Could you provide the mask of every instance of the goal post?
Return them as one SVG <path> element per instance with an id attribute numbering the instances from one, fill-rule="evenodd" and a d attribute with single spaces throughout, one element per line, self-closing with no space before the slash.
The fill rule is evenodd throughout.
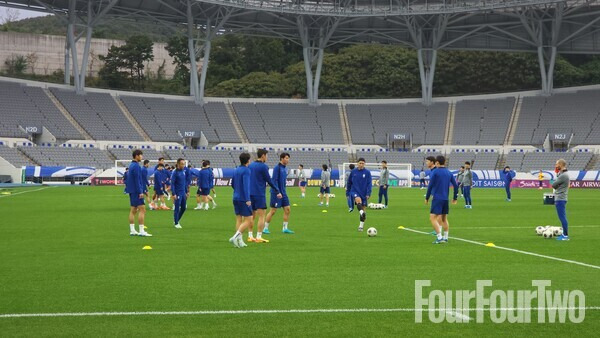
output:
<path id="1" fill-rule="evenodd" d="M 387 167 L 389 171 L 389 177 L 388 186 L 392 188 L 408 188 L 412 187 L 413 172 L 412 171 L 412 164 L 408 163 L 388 163 Z M 381 169 L 381 163 L 365 163 L 365 168 L 370 170 L 372 177 L 374 186 L 379 185 L 379 181 Z M 350 171 L 349 166 L 351 164 L 358 165 L 355 163 L 344 163 L 338 166 L 340 174 L 340 187 L 345 187 L 347 175 Z"/>
<path id="2" fill-rule="evenodd" d="M 123 185 L 125 182 L 119 182 L 119 179 L 122 178 L 126 168 L 128 167 L 132 160 L 128 159 L 126 160 L 114 160 L 114 167 L 110 170 L 114 170 L 110 175 L 110 177 L 114 177 L 114 185 Z M 154 167 L 158 164 L 159 160 L 149 160 L 149 179 L 154 172 Z M 178 160 L 170 160 L 164 159 L 164 163 L 174 167 Z M 185 160 L 185 166 L 187 167 L 189 161 Z M 141 162 L 140 165 L 144 165 Z"/>

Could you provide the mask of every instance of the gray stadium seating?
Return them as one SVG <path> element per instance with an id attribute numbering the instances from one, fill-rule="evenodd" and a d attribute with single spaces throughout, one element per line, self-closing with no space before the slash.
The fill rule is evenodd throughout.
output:
<path id="1" fill-rule="evenodd" d="M 574 134 L 570 145 L 591 144 L 598 144 L 600 140 L 600 90 L 588 90 L 572 93 L 556 94 L 550 97 L 523 97 L 523 102 L 513 144 L 520 145 L 530 145 L 538 146 L 542 145 L 548 133 L 566 131 Z"/>
<path id="2" fill-rule="evenodd" d="M 13 148 L 6 146 L 0 145 L 0 156 L 17 168 L 19 167 L 31 165 L 38 165 L 33 162 L 28 158 L 21 152 L 17 148 Z"/>
<path id="3" fill-rule="evenodd" d="M 242 141 L 238 135 L 229 115 L 226 108 L 225 103 L 219 102 L 209 102 L 204 105 L 204 110 L 210 124 L 215 130 L 220 142 L 225 142 L 238 143 Z"/>
<path id="4" fill-rule="evenodd" d="M 24 131 L 20 131 L 18 126 L 33 126 L 44 127 L 59 140 L 78 139 L 84 138 L 67 119 L 66 119 L 41 88 L 22 86 L 19 84 L 4 82 L 0 82 L 0 136 L 11 137 L 18 137 L 27 138 L 28 136 Z"/>
<path id="5" fill-rule="evenodd" d="M 251 143 L 308 144 L 343 144 L 342 130 L 339 115 L 338 106 L 333 104 L 324 104 L 317 108 L 311 107 L 305 104 L 285 103 L 235 103 L 233 106 L 245 132 Z"/>
<path id="6" fill-rule="evenodd" d="M 561 158 L 567 160 L 569 170 L 584 170 L 591 161 L 593 154 L 589 153 L 561 152 L 530 152 L 526 153 L 512 152 L 507 154 L 506 160 L 506 164 L 510 166 L 512 170 L 521 171 L 548 170 L 554 168 L 555 162 Z"/>
<path id="7" fill-rule="evenodd" d="M 132 153 L 134 149 L 124 148 L 113 148 L 108 150 L 116 159 L 121 160 L 132 160 Z M 143 156 L 144 160 L 148 160 L 157 161 L 159 157 L 164 157 L 163 154 L 153 149 L 141 149 L 143 152 Z"/>
<path id="8" fill-rule="evenodd" d="M 206 114 L 202 107 L 191 101 L 175 100 L 166 100 L 161 98 L 139 97 L 121 97 L 121 99 L 142 128 L 143 128 L 153 141 L 172 142 L 181 142 L 182 138 L 177 131 L 202 131 L 209 142 L 210 143 L 218 143 L 222 141 L 217 134 L 215 127 L 210 124 Z M 226 139 L 231 139 L 231 135 L 223 131 L 225 119 L 214 118 L 217 114 L 215 110 L 219 109 L 217 104 L 211 104 L 210 115 Z M 234 125 L 230 122 L 231 129 L 235 132 Z M 223 105 L 223 114 L 227 114 L 225 110 Z"/>
<path id="9" fill-rule="evenodd" d="M 448 107 L 448 103 L 436 103 L 427 107 L 419 103 L 410 103 L 406 104 L 381 104 L 367 105 L 353 104 L 345 105 L 353 144 L 370 144 L 387 145 L 387 133 L 402 132 L 412 132 L 413 145 L 422 145 L 426 144 L 435 145 L 443 144 Z"/>
<path id="10" fill-rule="evenodd" d="M 54 147 L 18 147 L 21 151 L 38 163 L 43 166 L 91 166 L 97 168 L 107 169 L 114 166 L 114 161 L 109 157 L 107 152 L 94 148 L 76 148 Z"/>
<path id="11" fill-rule="evenodd" d="M 91 135 L 94 140 L 133 141 L 142 141 L 143 139 L 129 122 L 115 102 L 113 98 L 108 94 L 102 93 L 88 93 L 84 95 L 77 95 L 74 91 L 57 89 L 53 88 L 51 91 L 81 126 Z"/>
<path id="12" fill-rule="evenodd" d="M 165 150 L 166 155 L 172 160 L 176 160 L 178 158 L 184 158 L 196 168 L 200 168 L 204 160 L 209 160 L 211 163 L 211 167 L 220 168 L 231 168 L 239 165 L 239 160 L 234 161 L 229 150 L 213 150 L 207 149 L 205 150 L 201 149 L 197 150 L 193 149 L 171 149 L 169 150 Z"/>
<path id="13" fill-rule="evenodd" d="M 503 98 L 505 99 L 487 100 L 473 100 L 461 101 L 456 104 L 452 145 L 502 145 L 504 141 L 510 121 L 515 100 L 514 98 Z"/>

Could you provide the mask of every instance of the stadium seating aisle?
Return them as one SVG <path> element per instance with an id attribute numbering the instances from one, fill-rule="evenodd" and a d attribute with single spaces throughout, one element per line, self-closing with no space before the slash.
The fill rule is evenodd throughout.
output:
<path id="1" fill-rule="evenodd" d="M 513 97 L 509 98 L 490 100 L 470 100 L 460 101 L 456 104 L 454 125 L 453 138 L 452 143 L 455 145 L 502 145 L 504 141 L 510 121 L 515 100 Z"/>
<path id="2" fill-rule="evenodd" d="M 18 147 L 21 151 L 38 163 L 43 166 L 91 166 L 97 168 L 107 169 L 114 166 L 114 162 L 110 157 L 106 151 L 94 148 L 76 148 L 54 147 Z"/>

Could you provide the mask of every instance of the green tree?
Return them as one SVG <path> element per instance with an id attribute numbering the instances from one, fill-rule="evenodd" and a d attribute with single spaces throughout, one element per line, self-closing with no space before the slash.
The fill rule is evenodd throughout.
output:
<path id="1" fill-rule="evenodd" d="M 104 61 L 104 66 L 99 70 L 99 75 L 109 87 L 125 88 L 125 81 L 129 81 L 131 88 L 142 90 L 143 86 L 145 63 L 154 59 L 152 47 L 153 43 L 147 36 L 137 35 L 127 39 L 125 44 L 121 46 L 111 46 L 106 56 L 100 54 L 99 59 Z"/>
<path id="2" fill-rule="evenodd" d="M 173 64 L 176 65 L 174 76 L 174 80 L 178 81 L 184 86 L 189 86 L 190 80 L 190 71 L 189 67 L 190 63 L 190 58 L 188 44 L 188 39 L 186 36 L 179 34 L 180 35 L 175 35 L 170 38 L 169 39 L 165 48 L 170 56 L 173 58 Z"/>

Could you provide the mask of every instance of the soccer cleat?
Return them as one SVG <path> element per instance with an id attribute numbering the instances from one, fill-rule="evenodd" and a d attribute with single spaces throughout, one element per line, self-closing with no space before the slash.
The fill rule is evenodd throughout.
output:
<path id="1" fill-rule="evenodd" d="M 269 243 L 269 240 L 262 238 L 256 238 L 255 241 L 257 243 Z"/>
<path id="2" fill-rule="evenodd" d="M 287 234 L 294 234 L 295 232 L 291 230 L 287 229 L 283 229 L 282 232 L 282 233 Z"/>
<path id="3" fill-rule="evenodd" d="M 148 234 L 150 233 L 143 231 L 145 232 L 142 232 L 138 233 L 138 236 L 143 237 L 152 237 L 152 234 Z"/>
<path id="4" fill-rule="evenodd" d="M 247 242 L 256 242 L 256 239 L 252 237 L 248 237 Z"/>
<path id="5" fill-rule="evenodd" d="M 350 208 L 349 209 L 349 213 L 353 212 L 354 209 Z"/>
<path id="6" fill-rule="evenodd" d="M 217 205 L 218 204 L 213 204 L 212 209 L 216 209 Z"/>
<path id="7" fill-rule="evenodd" d="M 270 232 L 268 228 L 266 228 L 263 230 L 263 234 L 270 234 Z"/>
<path id="8" fill-rule="evenodd" d="M 430 234 L 436 236 L 437 236 L 437 233 L 435 231 L 431 231 Z"/>
<path id="9" fill-rule="evenodd" d="M 319 206 L 323 206 L 323 203 L 321 202 L 320 201 Z"/>
<path id="10" fill-rule="evenodd" d="M 247 247 L 247 244 L 243 242 L 243 237 L 240 235 L 239 237 L 238 235 L 237 242 L 240 248 L 243 247 Z"/>
<path id="11" fill-rule="evenodd" d="M 444 240 L 442 239 L 437 239 L 431 244 L 443 244 L 444 242 Z"/>
<path id="12" fill-rule="evenodd" d="M 512 200 L 507 198 L 506 201 L 508 202 L 512 202 L 510 201 Z"/>
<path id="13" fill-rule="evenodd" d="M 138 236 L 139 234 L 137 231 L 133 230 L 134 231 L 130 231 L 130 236 Z"/>
<path id="14" fill-rule="evenodd" d="M 361 226 L 358 227 L 358 232 L 362 232 L 363 231 L 363 227 Z"/>
<path id="15" fill-rule="evenodd" d="M 174 227 L 177 229 L 182 229 L 182 226 L 178 223 L 179 224 L 175 224 Z"/>
<path id="16" fill-rule="evenodd" d="M 448 243 L 448 239 L 442 239 L 443 244 L 444 243 Z"/>
<path id="17" fill-rule="evenodd" d="M 165 205 L 164 205 L 159 208 L 162 210 L 172 210 L 170 208 Z"/>
<path id="18" fill-rule="evenodd" d="M 229 241 L 234 247 L 239 248 L 240 248 L 238 240 L 234 237 L 231 237 L 229 240 Z"/>
<path id="19" fill-rule="evenodd" d="M 198 206 L 193 209 L 194 210 L 202 210 L 202 207 Z"/>
<path id="20" fill-rule="evenodd" d="M 557 237 L 556 240 L 563 241 L 569 241 L 569 236 L 561 235 Z"/>

